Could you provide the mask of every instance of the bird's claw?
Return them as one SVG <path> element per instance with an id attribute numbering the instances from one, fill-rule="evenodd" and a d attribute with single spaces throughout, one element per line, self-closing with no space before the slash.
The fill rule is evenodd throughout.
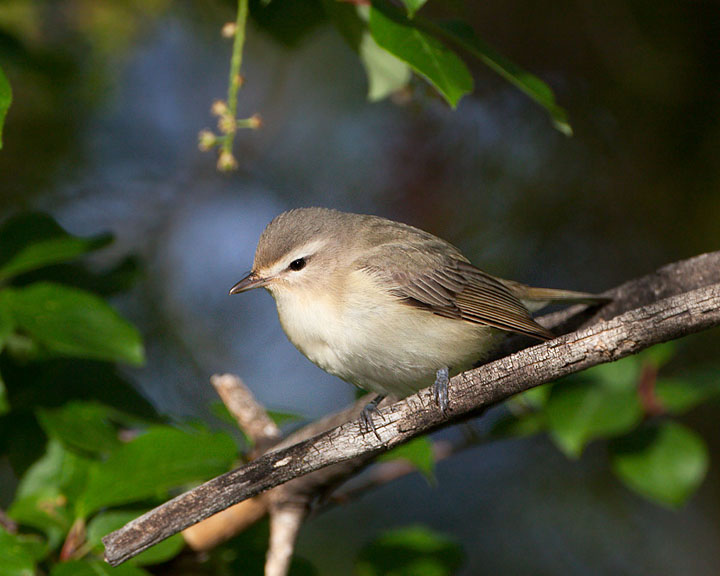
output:
<path id="1" fill-rule="evenodd" d="M 432 387 L 433 396 L 440 409 L 443 416 L 447 415 L 449 408 L 448 388 L 449 380 L 449 367 L 444 367 L 436 371 L 436 379 Z"/>
<path id="2" fill-rule="evenodd" d="M 382 441 L 373 422 L 373 413 L 379 414 L 378 406 L 386 396 L 384 395 L 378 395 L 364 407 L 360 415 L 361 431 L 365 433 L 372 431 L 378 439 Z"/>

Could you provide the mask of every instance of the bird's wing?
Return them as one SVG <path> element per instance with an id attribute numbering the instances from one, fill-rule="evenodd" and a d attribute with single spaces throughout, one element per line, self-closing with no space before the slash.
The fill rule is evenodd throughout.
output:
<path id="1" fill-rule="evenodd" d="M 457 249 L 439 239 L 433 238 L 432 242 L 442 243 L 441 250 L 433 250 L 427 238 L 417 242 L 389 243 L 376 247 L 356 262 L 355 266 L 371 274 L 392 294 L 398 297 L 406 304 L 427 310 L 437 315 L 520 333 L 543 340 L 552 338 L 553 334 L 533 320 L 528 310 L 507 285 L 470 264 Z"/>

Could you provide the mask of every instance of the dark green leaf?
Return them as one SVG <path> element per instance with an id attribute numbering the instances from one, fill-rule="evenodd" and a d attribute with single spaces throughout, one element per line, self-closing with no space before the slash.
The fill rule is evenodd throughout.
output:
<path id="1" fill-rule="evenodd" d="M 269 2 L 265 0 L 249 0 L 249 13 L 254 22 L 265 32 L 269 34 L 277 41 L 286 46 L 296 46 L 325 20 L 325 13 L 322 0 L 273 0 Z"/>
<path id="2" fill-rule="evenodd" d="M 115 365 L 105 362 L 72 358 L 53 358 L 42 362 L 27 363 L 23 365 L 7 362 L 3 374 L 7 385 L 9 398 L 14 410 L 23 409 L 34 412 L 39 407 L 60 407 L 73 400 L 83 400 L 94 401 L 117 409 L 119 415 L 128 415 L 127 419 L 116 420 L 133 428 L 138 423 L 157 422 L 161 420 L 151 404 L 137 392 L 127 379 L 121 375 Z"/>
<path id="3" fill-rule="evenodd" d="M 592 368 L 577 377 L 579 381 L 588 381 L 600 384 L 607 388 L 622 391 L 636 391 L 640 376 L 642 363 L 637 356 L 631 356 L 622 360 L 614 362 L 602 364 Z"/>
<path id="4" fill-rule="evenodd" d="M 679 507 L 698 489 L 706 474 L 709 461 L 708 450 L 702 438 L 692 431 L 675 422 L 665 422 L 657 426 L 646 426 L 625 437 L 618 439 L 611 444 L 611 455 L 613 471 L 628 487 L 649 499 L 673 507 Z"/>
<path id="5" fill-rule="evenodd" d="M 11 467 L 15 477 L 20 478 L 36 461 L 42 457 L 46 449 L 47 437 L 37 423 L 33 412 L 16 406 L 15 400 L 5 373 L 3 373 L 11 410 L 0 419 L 0 453 Z"/>
<path id="6" fill-rule="evenodd" d="M 123 564 L 116 567 L 112 567 L 108 564 L 104 562 L 95 560 L 79 560 L 55 564 L 50 572 L 49 576 L 151 576 L 149 572 L 131 564 Z"/>
<path id="7" fill-rule="evenodd" d="M 138 510 L 132 511 L 125 510 L 105 512 L 97 515 L 88 523 L 86 535 L 88 543 L 101 554 L 104 549 L 101 539 L 109 533 L 118 529 L 142 514 L 148 510 Z M 136 565 L 151 565 L 165 562 L 176 556 L 184 547 L 184 540 L 181 534 L 177 534 L 160 542 L 128 561 Z"/>
<path id="8" fill-rule="evenodd" d="M 103 235 L 92 238 L 81 238 L 70 235 L 50 216 L 42 213 L 24 212 L 9 219 L 0 226 L 0 281 L 49 265 L 68 261 L 90 251 L 106 246 L 113 238 L 108 235 Z"/>
<path id="9" fill-rule="evenodd" d="M 335 0 L 325 0 L 325 9 L 336 26 L 348 43 L 357 53 L 365 71 L 368 81 L 368 100 L 373 101 L 380 100 L 404 88 L 410 80 L 411 76 L 410 68 L 403 62 L 379 46 L 368 30 L 369 6 L 357 6 L 347 3 L 342 3 Z"/>
<path id="10" fill-rule="evenodd" d="M 25 274 L 19 279 L 14 281 L 15 286 L 23 286 L 38 282 L 51 282 L 65 285 L 89 291 L 105 297 L 127 291 L 134 285 L 141 272 L 140 260 L 136 257 L 130 255 L 108 269 L 98 270 L 79 261 L 56 264 Z"/>
<path id="11" fill-rule="evenodd" d="M 612 436 L 627 432 L 637 425 L 642 416 L 642 409 L 636 392 L 633 388 L 610 386 L 600 384 L 575 381 L 554 385 L 546 407 L 547 423 L 551 437 L 561 450 L 574 459 L 579 457 L 585 445 L 593 439 Z"/>
<path id="12" fill-rule="evenodd" d="M 420 436 L 387 452 L 379 457 L 377 461 L 387 461 L 399 459 L 406 460 L 415 466 L 426 478 L 431 483 L 435 483 L 435 459 L 431 440 L 426 436 Z"/>
<path id="13" fill-rule="evenodd" d="M 36 572 L 35 567 L 35 563 L 43 557 L 46 549 L 45 543 L 37 537 L 12 534 L 9 533 L 0 526 L 0 573 L 4 576 L 35 576 Z"/>
<path id="14" fill-rule="evenodd" d="M 49 283 L 37 283 L 24 288 L 8 289 L 0 292 L 0 306 L 4 304 L 11 313 L 16 326 L 38 343 L 46 353 L 52 355 L 81 357 L 101 360 L 120 361 L 137 365 L 144 361 L 144 353 L 141 339 L 136 329 L 113 310 L 104 300 L 87 292 Z"/>
<path id="15" fill-rule="evenodd" d="M 449 538 L 420 525 L 389 531 L 361 550 L 356 561 L 355 572 L 358 576 L 448 576 L 456 573 L 462 565 L 464 556 L 461 546 Z"/>
<path id="16" fill-rule="evenodd" d="M 647 349 L 638 355 L 639 360 L 643 363 L 648 363 L 658 369 L 670 362 L 676 353 L 676 343 L 673 341 L 655 345 Z"/>
<path id="17" fill-rule="evenodd" d="M 30 245 L 17 254 L 0 268 L 0 282 L 14 276 L 52 264 L 68 261 L 99 247 L 98 241 L 73 237 L 46 240 Z"/>
<path id="18" fill-rule="evenodd" d="M 507 403 L 511 408 L 512 411 L 535 410 L 540 410 L 544 408 L 552 388 L 551 384 L 537 386 L 519 394 L 509 399 Z"/>
<path id="19" fill-rule="evenodd" d="M 426 0 L 402 0 L 407 12 L 408 18 L 412 19 L 417 11 L 428 1 Z"/>
<path id="20" fill-rule="evenodd" d="M 431 25 L 429 29 L 437 31 L 438 35 L 443 35 L 450 38 L 518 88 L 544 108 L 549 114 L 556 129 L 568 136 L 572 136 L 572 129 L 568 121 L 566 111 L 556 103 L 554 94 L 548 85 L 536 76 L 524 70 L 497 52 L 477 36 L 471 26 L 462 21 L 453 21 L 437 25 Z"/>
<path id="21" fill-rule="evenodd" d="M 38 409 L 38 419 L 41 425 L 48 435 L 60 441 L 66 448 L 99 454 L 108 453 L 121 445 L 117 436 L 117 432 L 111 421 L 112 416 L 116 414 L 115 410 L 102 404 L 87 402 L 71 402 L 64 406 L 54 409 Z"/>
<path id="22" fill-rule="evenodd" d="M 370 8 L 369 28 L 372 36 L 378 45 L 409 65 L 412 69 L 431 83 L 454 109 L 462 96 L 473 90 L 473 79 L 464 62 L 452 51 L 445 46 L 436 38 L 414 26 L 412 22 L 391 16 L 375 7 Z"/>
<path id="23" fill-rule="evenodd" d="M 525 437 L 537 434 L 545 430 L 546 426 L 545 415 L 541 412 L 527 412 L 529 413 L 509 414 L 497 420 L 493 425 L 490 434 L 495 438 Z"/>
<path id="24" fill-rule="evenodd" d="M 661 378 L 656 381 L 655 388 L 655 395 L 663 408 L 673 414 L 682 414 L 703 403 L 713 398 L 720 397 L 720 369 L 708 369 L 684 374 L 680 377 L 672 378 Z"/>
<path id="25" fill-rule="evenodd" d="M 2 133 L 6 114 L 12 102 L 12 91 L 11 86 L 4 73 L 0 67 L 0 149 L 2 149 Z"/>
<path id="26" fill-rule="evenodd" d="M 227 471 L 237 456 L 236 446 L 230 436 L 225 434 L 194 431 L 189 432 L 169 427 L 154 427 L 113 453 L 107 461 L 95 464 L 91 472 L 86 492 L 81 499 L 78 516 L 86 516 L 103 507 L 140 501 L 155 496 L 164 496 L 168 489 L 194 482 L 200 481 Z"/>

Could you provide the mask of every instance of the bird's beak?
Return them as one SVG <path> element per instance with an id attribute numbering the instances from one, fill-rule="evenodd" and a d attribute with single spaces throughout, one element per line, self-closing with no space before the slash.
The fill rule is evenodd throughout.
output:
<path id="1" fill-rule="evenodd" d="M 251 272 L 232 287 L 229 292 L 230 295 L 236 294 L 257 288 L 266 286 L 270 282 L 272 278 L 265 278 L 261 277 L 254 272 Z"/>

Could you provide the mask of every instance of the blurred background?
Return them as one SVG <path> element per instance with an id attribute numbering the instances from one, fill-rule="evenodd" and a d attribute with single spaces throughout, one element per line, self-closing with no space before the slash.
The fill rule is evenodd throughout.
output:
<path id="1" fill-rule="evenodd" d="M 424 11 L 452 9 L 471 23 L 482 38 L 552 86 L 576 133 L 571 139 L 554 130 L 544 110 L 472 58 L 476 90 L 453 111 L 418 80 L 410 100 L 368 103 L 366 78 L 357 57 L 331 25 L 316 17 L 310 1 L 280 40 L 252 19 L 245 50 L 239 115 L 262 114 L 263 130 L 239 132 L 235 145 L 240 170 L 227 176 L 215 171 L 215 155 L 197 151 L 197 132 L 214 126 L 210 103 L 225 96 L 231 44 L 220 37 L 220 27 L 235 16 L 233 2 L 151 0 L 38 2 L 0 1 L 0 56 L 14 93 L 0 152 L 0 219 L 27 208 L 48 211 L 75 235 L 111 231 L 117 240 L 101 257 L 113 261 L 132 253 L 141 257 L 142 275 L 132 290 L 112 302 L 141 329 L 148 350 L 147 365 L 127 373 L 157 409 L 176 418 L 211 417 L 210 373 L 237 372 L 268 408 L 299 413 L 310 419 L 344 407 L 355 397 L 352 387 L 322 372 L 299 354 L 281 332 L 271 296 L 260 292 L 229 298 L 226 291 L 250 269 L 258 235 L 273 216 L 291 207 L 317 205 L 381 215 L 421 227 L 456 244 L 476 264 L 494 274 L 532 284 L 599 292 L 667 263 L 720 248 L 720 12 L 713 2 L 527 2 L 429 3 Z M 709 476 L 695 497 L 679 511 L 666 510 L 631 493 L 611 475 L 602 447 L 592 445 L 580 461 L 569 461 L 544 437 L 489 444 L 438 464 L 436 486 L 414 474 L 309 520 L 297 548 L 326 574 L 348 573 L 357 550 L 381 529 L 419 522 L 460 539 L 468 557 L 462 574 L 718 574 L 720 537 L 720 406 L 705 405 L 684 419 L 708 441 L 713 456 Z M 718 364 L 718 330 L 683 340 L 671 371 L 697 364 Z"/>

